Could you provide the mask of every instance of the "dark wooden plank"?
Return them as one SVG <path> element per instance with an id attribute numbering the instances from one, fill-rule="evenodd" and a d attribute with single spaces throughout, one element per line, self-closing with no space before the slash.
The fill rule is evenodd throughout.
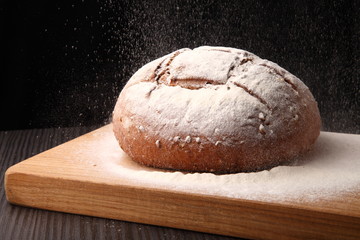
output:
<path id="1" fill-rule="evenodd" d="M 0 233 L 1 239 L 110 239 L 198 239 L 223 240 L 236 238 L 214 235 L 149 225 L 84 216 L 54 212 L 11 205 L 6 200 L 4 189 L 4 174 L 7 168 L 23 160 L 99 127 L 98 125 L 91 127 L 78 127 L 72 128 L 42 129 L 7 131 L 0 132 Z"/>

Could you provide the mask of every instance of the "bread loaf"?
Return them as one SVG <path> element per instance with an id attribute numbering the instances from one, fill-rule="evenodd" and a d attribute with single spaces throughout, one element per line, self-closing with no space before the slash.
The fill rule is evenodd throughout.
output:
<path id="1" fill-rule="evenodd" d="M 146 64 L 133 75 L 121 92 L 113 113 L 113 123 L 114 133 L 121 147 L 135 162 L 148 166 L 175 170 L 224 173 L 258 171 L 276 166 L 289 161 L 311 149 L 320 132 L 321 121 L 316 101 L 309 90 L 301 80 L 271 61 L 265 60 L 247 51 L 232 48 L 203 46 L 193 49 L 181 49 Z"/>

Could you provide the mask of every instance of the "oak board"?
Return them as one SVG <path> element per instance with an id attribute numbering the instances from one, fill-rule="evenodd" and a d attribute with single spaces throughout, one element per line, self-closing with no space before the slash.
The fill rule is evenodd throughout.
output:
<path id="1" fill-rule="evenodd" d="M 360 239 L 360 190 L 351 193 L 317 201 L 275 201 L 253 200 L 195 193 L 174 190 L 157 186 L 150 186 L 125 178 L 114 178 L 106 164 L 112 158 L 126 157 L 117 146 L 115 138 L 111 135 L 112 125 L 108 125 L 23 161 L 9 168 L 5 175 L 5 188 L 8 201 L 14 204 L 49 210 L 129 221 L 231 236 L 256 239 Z M 114 151 L 120 154 L 101 154 L 103 145 L 99 142 L 100 136 L 105 136 L 111 144 L 106 151 Z"/>

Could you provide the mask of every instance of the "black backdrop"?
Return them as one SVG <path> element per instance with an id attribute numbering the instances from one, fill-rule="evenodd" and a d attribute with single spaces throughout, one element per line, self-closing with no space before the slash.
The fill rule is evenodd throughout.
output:
<path id="1" fill-rule="evenodd" d="M 179 48 L 187 47 L 192 48 L 202 45 L 226 46 L 245 49 L 277 63 L 303 80 L 317 99 L 323 120 L 323 130 L 354 133 L 360 133 L 360 10 L 359 1 L 307 1 L 303 0 L 291 1 L 157 1 L 126 1 L 106 0 L 100 1 L 75 0 L 71 2 L 57 1 L 46 1 L 6 0 L 1 2 L 0 10 L 1 62 L 1 92 L 0 96 L 1 112 L 1 130 L 30 128 L 57 127 L 104 124 L 108 121 L 118 95 L 123 85 L 138 68 L 147 62 Z"/>

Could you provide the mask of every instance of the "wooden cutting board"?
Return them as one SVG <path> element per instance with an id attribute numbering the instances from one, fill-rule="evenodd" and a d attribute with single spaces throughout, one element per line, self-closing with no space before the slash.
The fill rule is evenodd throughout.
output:
<path id="1" fill-rule="evenodd" d="M 118 146 L 112 134 L 112 125 L 108 125 L 30 158 L 9 168 L 5 175 L 5 186 L 7 198 L 10 203 L 32 207 L 57 211 L 101 217 L 184 229 L 246 238 L 273 239 L 360 239 L 360 187 L 349 193 L 331 197 L 308 201 L 304 199 L 276 201 L 242 199 L 197 192 L 171 189 L 157 185 L 144 184 L 129 177 L 114 174 L 114 170 L 108 163 L 116 163 L 123 160 L 131 162 Z M 129 164 L 129 168 L 137 170 Z"/>

